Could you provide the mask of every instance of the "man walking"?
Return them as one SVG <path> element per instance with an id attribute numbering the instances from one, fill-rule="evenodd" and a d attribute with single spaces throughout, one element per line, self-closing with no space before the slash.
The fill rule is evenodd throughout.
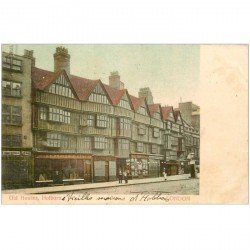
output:
<path id="1" fill-rule="evenodd" d="M 123 177 L 122 172 L 123 171 L 119 170 L 119 176 L 118 174 L 119 184 L 121 183 L 122 185 L 122 179 Z"/>
<path id="2" fill-rule="evenodd" d="M 126 170 L 125 170 L 123 174 L 126 185 L 128 182 L 128 176 Z"/>

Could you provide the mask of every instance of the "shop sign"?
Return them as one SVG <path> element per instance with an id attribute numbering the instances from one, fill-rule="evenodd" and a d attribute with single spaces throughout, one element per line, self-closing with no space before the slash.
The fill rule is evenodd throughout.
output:
<path id="1" fill-rule="evenodd" d="M 2 154 L 4 156 L 20 156 L 21 155 L 20 151 L 3 151 Z"/>
<path id="2" fill-rule="evenodd" d="M 4 156 L 10 156 L 12 151 L 3 151 L 2 154 Z"/>
<path id="3" fill-rule="evenodd" d="M 12 155 L 15 156 L 20 156 L 21 154 L 21 152 L 19 151 L 12 151 Z"/>
<path id="4" fill-rule="evenodd" d="M 29 151 L 22 151 L 22 155 L 27 156 L 31 156 L 31 152 Z"/>

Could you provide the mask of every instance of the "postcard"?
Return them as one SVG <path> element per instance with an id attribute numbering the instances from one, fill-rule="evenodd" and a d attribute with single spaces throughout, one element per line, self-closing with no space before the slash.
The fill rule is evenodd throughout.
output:
<path id="1" fill-rule="evenodd" d="M 54 44 L 2 44 L 2 159 L 1 164 L 2 182 L 2 204 L 124 204 L 162 204 L 248 204 L 248 45 L 136 44 L 132 45 Z"/>

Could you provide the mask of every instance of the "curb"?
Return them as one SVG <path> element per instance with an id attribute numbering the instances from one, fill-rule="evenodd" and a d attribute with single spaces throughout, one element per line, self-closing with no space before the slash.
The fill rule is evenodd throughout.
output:
<path id="1" fill-rule="evenodd" d="M 72 190 L 58 191 L 52 191 L 52 190 L 47 192 L 31 193 L 34 194 L 42 194 L 57 193 L 61 193 L 70 192 L 88 190 L 96 189 L 107 188 L 119 187 L 128 186 L 144 184 L 148 184 L 164 182 L 176 181 L 185 180 L 192 180 L 192 178 L 186 178 L 182 179 L 178 179 L 163 181 L 165 180 L 159 181 L 148 182 L 140 183 L 130 183 L 119 185 L 116 184 L 111 186 L 96 187 L 82 188 Z"/>

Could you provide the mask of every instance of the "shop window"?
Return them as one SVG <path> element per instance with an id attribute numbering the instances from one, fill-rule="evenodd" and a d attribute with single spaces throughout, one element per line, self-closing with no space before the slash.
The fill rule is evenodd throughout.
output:
<path id="1" fill-rule="evenodd" d="M 22 135 L 3 135 L 2 138 L 2 146 L 5 147 L 22 147 Z"/>
<path id="2" fill-rule="evenodd" d="M 6 80 L 2 81 L 2 92 L 4 96 L 8 96 L 21 97 L 21 90 L 22 84 L 20 82 L 4 81 Z"/>
<path id="3" fill-rule="evenodd" d="M 17 125 L 21 125 L 22 123 L 22 107 L 18 106 L 3 105 L 2 108 L 2 119 L 3 124 Z"/>

